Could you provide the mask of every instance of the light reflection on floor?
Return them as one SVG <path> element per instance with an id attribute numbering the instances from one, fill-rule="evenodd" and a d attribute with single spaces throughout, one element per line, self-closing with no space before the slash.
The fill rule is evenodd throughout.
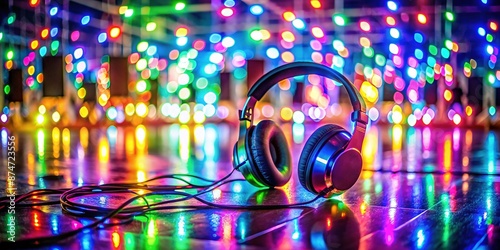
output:
<path id="1" fill-rule="evenodd" d="M 364 172 L 356 185 L 337 200 L 322 200 L 311 205 L 311 209 L 296 209 L 253 211 L 208 209 L 195 211 L 164 211 L 137 217 L 132 223 L 93 232 L 82 233 L 79 237 L 53 246 L 59 249 L 89 249 L 104 248 L 133 249 L 146 247 L 161 249 L 165 246 L 182 249 L 206 248 L 210 249 L 242 247 L 250 248 L 322 248 L 336 246 L 351 248 L 471 248 L 479 246 L 498 247 L 500 231 L 500 165 L 499 132 L 453 128 L 448 129 L 412 128 L 397 125 L 389 127 L 370 126 L 363 145 Z M 207 124 L 195 126 L 173 125 L 158 127 L 121 127 L 69 129 L 65 128 L 39 129 L 32 133 L 18 133 L 0 129 L 1 149 L 0 158 L 6 164 L 7 136 L 15 135 L 17 148 L 16 167 L 18 185 L 22 191 L 38 188 L 74 187 L 90 183 L 106 183 L 120 181 L 141 181 L 165 173 L 192 173 L 213 179 L 221 178 L 231 170 L 232 148 L 237 136 L 233 126 L 225 124 Z M 281 189 L 260 190 L 242 182 L 236 182 L 213 191 L 207 198 L 221 203 L 244 204 L 262 204 L 291 203 L 308 200 L 314 197 L 301 187 L 295 172 L 292 181 Z M 90 220 L 72 219 L 62 214 L 58 206 L 47 206 L 36 209 L 19 209 L 18 235 L 29 237 L 60 233 L 85 224 Z M 293 160 L 296 165 L 303 143 L 314 130 L 313 125 L 285 124 L 282 127 L 293 151 Z M 112 196 L 95 196 L 84 201 L 112 207 L 121 201 Z M 6 172 L 0 170 L 0 182 L 5 187 Z M 6 217 L 0 215 L 2 226 Z"/>

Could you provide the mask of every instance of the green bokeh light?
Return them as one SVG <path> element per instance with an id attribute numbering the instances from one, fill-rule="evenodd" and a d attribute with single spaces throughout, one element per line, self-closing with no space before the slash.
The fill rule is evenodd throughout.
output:
<path id="1" fill-rule="evenodd" d="M 446 19 L 451 22 L 455 20 L 455 18 L 454 13 L 450 11 L 446 11 L 445 14 Z"/>
<path id="2" fill-rule="evenodd" d="M 179 11 L 184 9 L 186 6 L 186 4 L 182 2 L 179 2 L 175 4 L 175 10 Z"/>
<path id="3" fill-rule="evenodd" d="M 13 23 L 14 23 L 15 19 L 16 21 L 16 17 L 15 13 L 11 13 L 13 14 L 9 14 L 11 15 L 9 16 L 7 21 L 9 25 Z"/>
<path id="4" fill-rule="evenodd" d="M 340 26 L 344 26 L 346 25 L 347 21 L 345 16 L 341 14 L 334 14 L 332 17 L 333 20 L 336 25 Z"/>
<path id="5" fill-rule="evenodd" d="M 6 57 L 8 60 L 12 60 L 14 56 L 14 52 L 11 50 L 9 50 L 8 52 L 7 50 Z"/>
<path id="6" fill-rule="evenodd" d="M 486 40 L 489 42 L 492 42 L 493 40 L 493 36 L 491 34 L 487 34 L 486 36 Z"/>
<path id="7" fill-rule="evenodd" d="M 436 46 L 432 45 L 430 45 L 429 47 L 429 51 L 432 55 L 436 56 L 434 55 L 437 55 L 438 51 Z"/>
<path id="8" fill-rule="evenodd" d="M 134 10 L 132 9 L 127 9 L 124 14 L 125 17 L 129 17 L 133 16 L 134 12 Z"/>

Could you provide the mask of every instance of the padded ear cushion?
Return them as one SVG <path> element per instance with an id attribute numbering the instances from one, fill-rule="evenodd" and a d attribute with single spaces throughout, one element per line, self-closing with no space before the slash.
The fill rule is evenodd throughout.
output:
<path id="1" fill-rule="evenodd" d="M 265 184 L 271 187 L 285 185 L 289 180 L 291 176 L 291 157 L 286 139 L 281 129 L 273 122 L 269 120 L 263 120 L 257 124 L 253 130 L 250 140 L 250 150 L 255 163 L 254 169 L 264 182 L 267 182 Z"/>
<path id="2" fill-rule="evenodd" d="M 298 165 L 298 170 L 299 180 L 302 186 L 311 192 L 315 193 L 314 189 L 310 183 L 310 174 L 311 169 L 308 163 L 311 154 L 315 148 L 319 144 L 320 140 L 326 137 L 330 137 L 339 132 L 345 131 L 345 129 L 340 126 L 333 124 L 327 124 L 314 131 L 307 141 L 301 153 Z"/>

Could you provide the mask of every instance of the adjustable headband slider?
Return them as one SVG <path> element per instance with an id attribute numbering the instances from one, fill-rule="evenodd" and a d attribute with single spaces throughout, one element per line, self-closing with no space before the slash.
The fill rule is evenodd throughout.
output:
<path id="1" fill-rule="evenodd" d="M 368 124 L 368 121 L 369 119 L 366 113 L 359 110 L 355 110 L 357 111 L 352 112 L 351 116 L 351 120 L 354 122 L 358 122 L 364 124 Z"/>
<path id="2" fill-rule="evenodd" d="M 253 120 L 253 112 L 257 99 L 252 96 L 250 96 L 245 103 L 245 104 L 242 110 L 239 110 L 239 120 L 242 121 L 244 120 L 251 121 Z"/>

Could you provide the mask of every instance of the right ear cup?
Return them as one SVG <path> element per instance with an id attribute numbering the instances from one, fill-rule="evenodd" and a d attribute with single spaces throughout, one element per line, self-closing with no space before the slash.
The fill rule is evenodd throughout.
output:
<path id="1" fill-rule="evenodd" d="M 299 180 L 302 186 L 311 192 L 316 194 L 319 192 L 314 189 L 312 182 L 312 176 L 313 164 L 308 164 L 311 160 L 312 155 L 318 150 L 315 149 L 321 148 L 326 141 L 333 137 L 338 133 L 343 132 L 347 132 L 345 129 L 337 125 L 332 124 L 328 124 L 323 126 L 318 129 L 310 136 L 305 145 L 300 156 L 298 166 L 298 170 Z M 349 142 L 347 141 L 341 145 L 331 152 L 331 155 L 335 155 L 339 153 L 344 146 Z"/>
<path id="2" fill-rule="evenodd" d="M 291 157 L 286 139 L 281 129 L 273 122 L 269 120 L 263 120 L 256 125 L 247 136 L 250 136 L 248 143 L 250 153 L 250 157 L 254 164 L 252 164 L 251 169 L 255 173 L 257 178 L 262 180 L 266 186 L 272 187 L 285 185 L 289 180 L 291 176 Z"/>

